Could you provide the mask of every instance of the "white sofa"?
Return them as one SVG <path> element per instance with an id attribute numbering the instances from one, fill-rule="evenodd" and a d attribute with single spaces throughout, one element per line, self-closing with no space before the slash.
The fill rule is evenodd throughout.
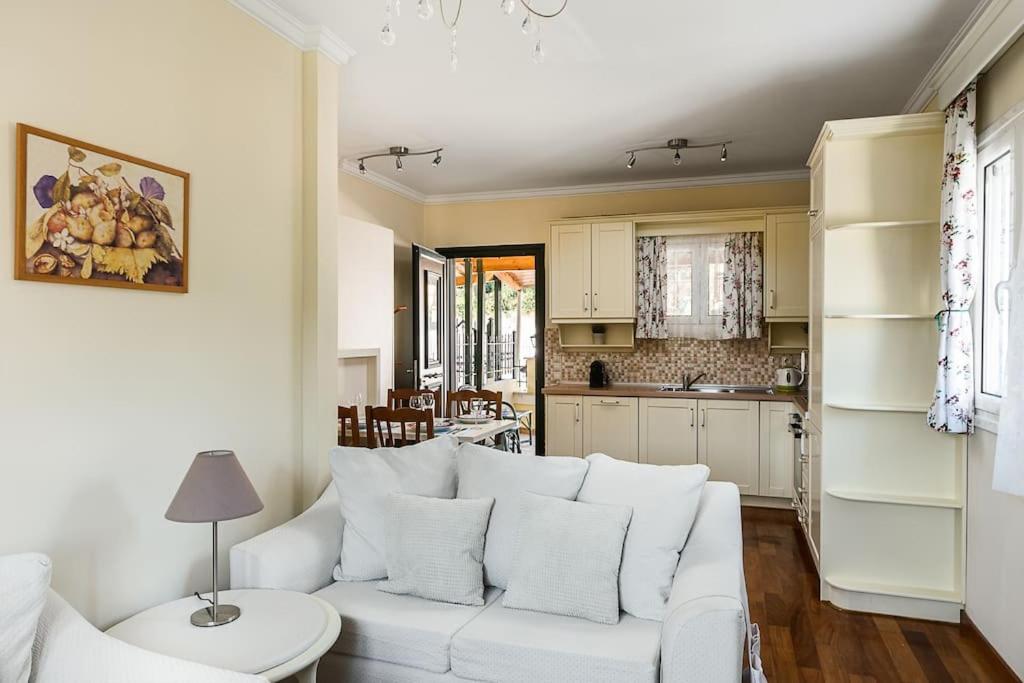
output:
<path id="1" fill-rule="evenodd" d="M 739 492 L 733 483 L 707 482 L 697 516 L 681 555 L 664 622 L 642 620 L 623 613 L 618 625 L 604 625 L 574 618 L 503 608 L 498 588 L 487 589 L 484 607 L 461 606 L 376 591 L 376 582 L 334 582 L 331 573 L 338 560 L 343 522 L 333 484 L 307 511 L 285 524 L 233 547 L 230 552 L 231 588 L 276 588 L 312 593 L 336 606 L 342 618 L 342 634 L 332 650 L 320 660 L 319 680 L 325 683 L 343 682 L 498 681 L 599 683 L 603 682 L 734 683 L 741 680 L 745 631 L 743 604 L 742 543 Z"/>
<path id="2" fill-rule="evenodd" d="M 84 619 L 80 614 L 55 592 L 51 590 L 37 626 L 33 647 L 30 683 L 183 683 L 266 683 L 266 678 L 227 671 L 147 651 L 118 640 L 101 632 Z"/>

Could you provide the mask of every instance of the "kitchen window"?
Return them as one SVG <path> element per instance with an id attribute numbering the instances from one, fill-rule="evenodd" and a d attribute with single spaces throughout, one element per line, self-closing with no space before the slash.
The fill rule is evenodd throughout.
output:
<path id="1" fill-rule="evenodd" d="M 994 427 L 998 418 L 999 403 L 1005 389 L 1005 365 L 1008 342 L 1009 292 L 1007 285 L 1015 256 L 1015 218 L 1021 198 L 1016 190 L 1012 126 L 1010 130 L 983 145 L 979 151 L 978 177 L 981 280 L 974 308 L 976 332 L 976 399 L 979 425 Z"/>
<path id="2" fill-rule="evenodd" d="M 726 235 L 674 236 L 667 239 L 667 319 L 670 337 L 692 337 L 706 339 L 713 339 L 722 337 L 722 322 L 724 293 L 723 286 Z"/>

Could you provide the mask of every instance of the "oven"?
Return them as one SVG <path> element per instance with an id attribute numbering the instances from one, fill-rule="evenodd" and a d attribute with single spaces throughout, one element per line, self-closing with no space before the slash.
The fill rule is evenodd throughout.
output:
<path id="1" fill-rule="evenodd" d="M 803 525 L 807 524 L 810 508 L 809 492 L 810 486 L 809 458 L 807 451 L 807 439 L 803 424 L 803 417 L 799 412 L 790 413 L 789 430 L 793 437 L 793 484 L 792 507 L 796 510 L 799 522 Z"/>

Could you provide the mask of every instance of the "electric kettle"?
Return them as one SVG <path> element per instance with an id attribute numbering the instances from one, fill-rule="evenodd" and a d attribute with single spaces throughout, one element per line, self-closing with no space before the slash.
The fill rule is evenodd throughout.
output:
<path id="1" fill-rule="evenodd" d="M 775 375 L 775 391 L 782 393 L 790 393 L 797 392 L 805 377 L 804 373 L 796 368 L 788 367 L 784 367 L 776 370 Z"/>

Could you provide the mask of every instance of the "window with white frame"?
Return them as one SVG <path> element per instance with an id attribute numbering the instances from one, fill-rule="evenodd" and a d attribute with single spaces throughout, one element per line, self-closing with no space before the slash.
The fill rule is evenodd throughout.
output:
<path id="1" fill-rule="evenodd" d="M 976 349 L 977 373 L 977 406 L 980 411 L 996 414 L 1004 392 L 1006 352 L 1008 343 L 1009 292 L 1007 286 L 1014 257 L 1014 228 L 1015 202 L 1019 201 L 1014 192 L 1014 154 L 1011 135 L 1003 135 L 985 144 L 979 151 L 979 222 L 981 237 L 981 277 L 980 296 L 975 303 L 975 323 L 978 328 Z"/>
<path id="2" fill-rule="evenodd" d="M 667 238 L 667 319 L 670 337 L 720 338 L 721 333 L 724 291 L 723 287 L 725 252 L 725 235 L 702 235 L 698 236 L 675 236 Z"/>

